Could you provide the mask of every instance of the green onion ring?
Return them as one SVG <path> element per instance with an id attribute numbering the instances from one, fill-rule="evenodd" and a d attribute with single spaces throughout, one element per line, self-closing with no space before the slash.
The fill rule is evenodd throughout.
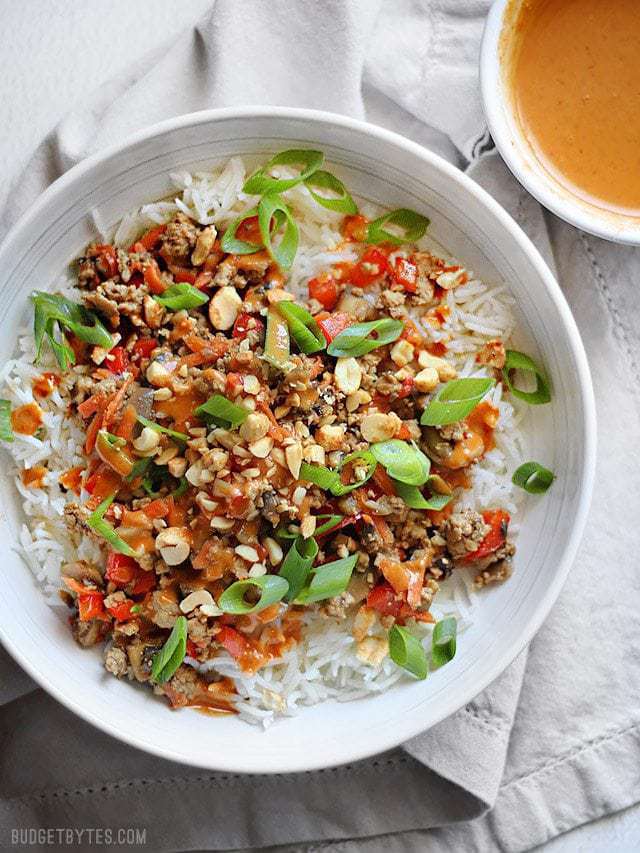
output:
<path id="1" fill-rule="evenodd" d="M 544 373 L 529 356 L 521 352 L 513 350 L 507 350 L 505 363 L 502 373 L 503 379 L 512 394 L 516 397 L 532 405 L 538 405 L 550 402 L 551 396 L 548 379 Z M 511 373 L 516 370 L 533 373 L 536 379 L 536 389 L 530 393 L 517 388 L 512 382 Z"/>
<path id="2" fill-rule="evenodd" d="M 344 185 L 337 177 L 330 173 L 325 171 L 320 170 L 315 172 L 308 178 L 304 182 L 311 195 L 316 202 L 327 209 L 350 215 L 356 214 L 358 209 L 356 204 Z M 338 197 L 331 197 L 323 196 L 315 192 L 313 188 L 328 190 L 334 193 Z"/>
<path id="3" fill-rule="evenodd" d="M 289 585 L 285 598 L 289 601 L 293 601 L 303 588 L 311 571 L 311 567 L 318 553 L 318 546 L 314 538 L 307 539 L 297 536 L 286 555 L 280 568 L 279 575 L 287 581 Z"/>
<path id="4" fill-rule="evenodd" d="M 346 590 L 358 559 L 358 553 L 345 558 L 318 566 L 312 569 L 313 576 L 309 585 L 300 591 L 295 600 L 296 604 L 308 604 L 338 596 Z"/>
<path id="5" fill-rule="evenodd" d="M 242 406 L 233 403 L 221 394 L 215 394 L 204 403 L 197 407 L 194 413 L 197 417 L 207 421 L 211 421 L 221 428 L 230 429 L 234 429 L 241 425 L 249 415 L 249 411 Z"/>
<path id="6" fill-rule="evenodd" d="M 374 321 L 354 324 L 340 332 L 331 342 L 327 348 L 327 354 L 336 357 L 359 357 L 379 347 L 394 342 L 401 334 L 404 327 L 402 321 L 390 318 L 381 318 Z"/>
<path id="7" fill-rule="evenodd" d="M 495 384 L 495 380 L 490 378 L 460 378 L 448 382 L 440 388 L 428 404 L 422 415 L 420 422 L 423 425 L 440 426 L 456 422 L 467 416 L 478 404 L 486 394 Z"/>
<path id="8" fill-rule="evenodd" d="M 190 284 L 182 282 L 171 285 L 161 294 L 152 296 L 158 303 L 172 311 L 186 310 L 198 307 L 204 304 L 208 301 L 209 297 L 199 289 Z"/>
<path id="9" fill-rule="evenodd" d="M 421 642 L 405 628 L 394 623 L 388 634 L 389 646 L 389 655 L 396 664 L 409 672 L 418 679 L 424 680 L 428 673 L 426 653 Z"/>
<path id="10" fill-rule="evenodd" d="M 159 652 L 154 655 L 152 664 L 151 673 L 152 680 L 159 684 L 168 681 L 173 675 L 182 663 L 186 654 L 187 630 L 187 619 L 181 615 L 177 619 L 167 640 Z"/>
<path id="11" fill-rule="evenodd" d="M 248 178 L 243 187 L 243 192 L 252 195 L 262 195 L 286 190 L 304 181 L 308 178 L 322 166 L 324 159 L 323 152 L 316 150 L 290 149 L 278 153 L 267 163 Z M 272 168 L 281 165 L 302 165 L 303 167 L 298 176 L 292 178 L 280 179 L 272 177 L 269 173 Z"/>
<path id="12" fill-rule="evenodd" d="M 291 268 L 298 248 L 299 236 L 298 228 L 288 207 L 276 192 L 263 196 L 258 206 L 258 220 L 264 245 L 269 254 L 282 270 L 287 270 Z M 272 233 L 272 221 L 279 213 L 284 214 L 285 230 L 278 246 L 274 245 L 272 239 L 276 232 Z M 276 230 L 279 230 L 279 220 L 276 219 Z"/>
<path id="13" fill-rule="evenodd" d="M 457 623 L 455 617 L 448 617 L 436 623 L 433 631 L 431 656 L 432 664 L 436 667 L 442 666 L 452 660 L 456 653 L 456 641 Z"/>
<path id="14" fill-rule="evenodd" d="M 367 230 L 366 242 L 376 244 L 388 242 L 397 245 L 416 242 L 423 236 L 430 223 L 428 218 L 408 209 L 401 208 L 390 212 L 369 223 Z M 403 231 L 402 236 L 385 229 L 387 225 L 396 226 Z"/>
<path id="15" fill-rule="evenodd" d="M 220 596 L 217 603 L 219 607 L 223 612 L 237 615 L 241 615 L 259 612 L 272 604 L 282 600 L 289 590 L 289 585 L 286 579 L 279 575 L 266 574 L 259 577 L 233 582 Z M 252 588 L 258 588 L 261 592 L 259 600 L 253 605 L 247 603 L 244 596 Z"/>
<path id="16" fill-rule="evenodd" d="M 327 344 L 318 324 L 309 312 L 301 306 L 289 300 L 283 300 L 275 304 L 275 308 L 287 322 L 290 334 L 302 353 L 311 354 L 325 349 Z"/>
<path id="17" fill-rule="evenodd" d="M 513 483 L 531 494 L 543 494 L 549 489 L 555 477 L 552 471 L 546 468 L 539 463 L 534 461 L 529 461 L 519 466 L 514 473 L 512 479 Z"/>

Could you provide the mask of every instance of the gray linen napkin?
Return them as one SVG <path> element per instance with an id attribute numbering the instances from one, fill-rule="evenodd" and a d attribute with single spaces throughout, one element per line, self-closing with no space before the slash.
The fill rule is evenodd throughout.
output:
<path id="1" fill-rule="evenodd" d="M 70 115 L 38 151 L 3 214 L 5 227 L 59 173 L 91 152 L 161 118 L 205 107 L 260 103 L 327 108 L 376 121 L 415 139 L 463 167 L 471 160 L 470 172 L 512 212 L 557 270 L 585 338 L 601 407 L 599 484 L 585 544 L 560 601 L 529 650 L 469 706 L 402 748 L 354 766 L 316 773 L 266 778 L 207 773 L 154 759 L 91 729 L 40 691 L 0 652 L 0 768 L 0 827 L 145 826 L 153 850 L 236 849 L 342 840 L 339 850 L 414 849 L 525 849 L 577 824 L 640 800 L 637 760 L 638 619 L 633 617 L 640 599 L 631 537 L 637 536 L 638 472 L 629 465 L 638 428 L 638 304 L 629 285 L 640 264 L 638 252 L 602 244 L 544 215 L 505 170 L 496 155 L 472 159 L 484 135 L 476 76 L 478 45 L 487 2 L 446 0 L 300 3 L 286 0 L 240 4 L 219 0 L 203 24 L 133 66 L 130 72 L 101 90 L 85 109 Z M 375 837 L 410 830 L 396 839 Z M 39 756 L 36 763 L 24 762 L 23 755 Z"/>

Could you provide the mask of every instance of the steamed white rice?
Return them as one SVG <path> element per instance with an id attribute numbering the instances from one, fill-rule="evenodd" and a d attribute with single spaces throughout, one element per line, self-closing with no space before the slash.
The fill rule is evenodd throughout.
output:
<path id="1" fill-rule="evenodd" d="M 205 665 L 186 658 L 189 664 L 234 678 L 238 691 L 237 708 L 246 720 L 267 726 L 276 716 L 295 714 L 303 706 L 331 699 L 345 701 L 380 692 L 408 676 L 387 658 L 377 667 L 362 662 L 356 655 L 350 620 L 339 622 L 313 613 L 306 614 L 302 642 L 252 676 L 244 674 L 227 652 Z M 20 532 L 20 552 L 47 599 L 65 615 L 58 594 L 61 564 L 78 557 L 100 563 L 100 550 L 87 536 L 77 548 L 70 539 L 62 514 L 67 497 L 57 483 L 67 469 L 83 463 L 83 431 L 65 416 L 65 404 L 57 389 L 48 399 L 36 401 L 44 411 L 44 425 L 37 438 L 17 434 L 13 443 L 5 446 L 12 460 L 12 472 L 26 518 Z M 256 198 L 241 193 L 247 170 L 242 160 L 236 157 L 216 172 L 170 175 L 177 191 L 173 200 L 151 203 L 126 215 L 112 234 L 99 235 L 125 248 L 147 227 L 167 221 L 179 209 L 202 224 L 215 224 L 220 230 L 240 214 L 254 206 Z M 447 293 L 450 317 L 440 330 L 429 329 L 433 338 L 447 341 L 448 355 L 462 376 L 487 375 L 474 361 L 475 353 L 491 338 L 509 339 L 514 329 L 511 298 L 505 286 L 486 284 L 470 276 L 469 282 Z M 501 412 L 495 435 L 496 446 L 472 470 L 471 487 L 463 492 L 458 505 L 480 509 L 501 506 L 515 516 L 518 504 L 509 475 L 525 456 L 520 425 L 524 409 L 502 399 L 500 385 L 492 393 L 492 401 Z M 333 263 L 357 259 L 357 247 L 339 248 L 341 216 L 316 204 L 302 184 L 283 194 L 294 211 L 300 230 L 300 244 L 288 286 L 306 297 L 306 282 Z M 46 367 L 42 364 L 35 367 L 31 328 L 19 331 L 17 356 L 0 369 L 1 396 L 16 406 L 33 401 L 32 382 Z M 437 619 L 449 614 L 457 617 L 459 634 L 469 626 L 480 597 L 471 588 L 472 575 L 461 569 L 443 583 L 431 609 Z M 48 469 L 43 489 L 25 488 L 19 471 L 46 462 Z M 80 302 L 80 295 L 69 276 L 50 287 Z M 369 217 L 380 215 L 381 209 L 363 201 L 360 210 Z M 427 237 L 420 244 L 421 248 L 443 254 Z M 430 626 L 418 625 L 427 645 L 430 641 Z M 45 363 L 56 369 L 51 354 L 45 353 Z"/>

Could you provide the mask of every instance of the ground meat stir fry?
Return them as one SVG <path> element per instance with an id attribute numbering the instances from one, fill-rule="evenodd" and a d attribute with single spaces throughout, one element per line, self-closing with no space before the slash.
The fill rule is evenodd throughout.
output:
<path id="1" fill-rule="evenodd" d="M 152 678 L 153 662 L 180 618 L 186 622 L 186 658 L 204 663 L 226 650 L 249 673 L 280 654 L 300 638 L 305 605 L 336 619 L 353 618 L 358 657 L 376 666 L 388 652 L 386 641 L 371 635 L 371 626 L 432 620 L 429 607 L 440 586 L 454 571 L 476 571 L 480 587 L 507 576 L 513 547 L 507 540 L 508 514 L 502 510 L 455 509 L 475 462 L 491 449 L 499 411 L 489 402 L 481 402 L 466 419 L 438 427 L 420 426 L 421 413 L 440 386 L 458 376 L 444 349 L 411 319 L 417 309 L 435 324 L 445 311 L 445 293 L 468 280 L 465 271 L 423 251 L 395 258 L 392 244 L 363 250 L 359 261 L 309 281 L 309 308 L 326 343 L 354 323 L 385 318 L 402 321 L 402 331 L 392 342 L 357 357 L 329 355 L 325 347 L 305 355 L 278 305 L 295 300 L 281 271 L 265 250 L 242 256 L 224 253 L 215 227 L 202 227 L 180 212 L 171 221 L 144 234 L 126 251 L 107 245 L 90 245 L 77 267 L 85 307 L 96 314 L 113 337 L 110 349 L 70 338 L 77 360 L 66 379 L 73 415 L 85 430 L 86 469 L 83 474 L 83 499 L 67 505 L 66 518 L 73 541 L 89 535 L 103 547 L 106 565 L 70 564 L 63 571 L 75 637 L 84 646 L 105 642 L 104 665 L 112 675 L 150 682 L 174 704 L 226 708 L 232 687 L 225 678 L 203 676 L 184 663 L 165 682 Z M 354 557 L 349 586 L 331 596 L 296 605 L 282 596 L 261 611 L 244 614 L 221 609 L 220 597 L 233 583 L 279 576 L 294 540 L 317 546 L 316 566 Z M 437 509 L 411 508 L 382 463 L 368 476 L 370 448 L 394 439 L 430 460 L 429 493 L 442 499 Z M 497 370 L 504 364 L 504 345 L 493 340 L 482 354 L 482 363 Z M 336 472 L 341 488 L 331 489 L 308 477 L 309 467 Z M 166 297 L 173 292 L 191 295 L 186 308 Z M 246 603 L 257 602 L 261 588 L 248 584 Z M 345 240 L 353 239 L 354 218 L 345 218 Z M 90 522 L 97 509 L 109 532 Z"/>

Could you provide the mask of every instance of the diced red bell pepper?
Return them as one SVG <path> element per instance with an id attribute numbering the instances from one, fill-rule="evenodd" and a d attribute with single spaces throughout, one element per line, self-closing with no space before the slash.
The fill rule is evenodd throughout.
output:
<path id="1" fill-rule="evenodd" d="M 131 591 L 131 595 L 143 595 L 149 592 L 155 588 L 157 578 L 155 572 L 151 570 L 147 571 L 140 569 Z"/>
<path id="2" fill-rule="evenodd" d="M 197 646 L 195 644 L 190 638 L 187 638 L 186 645 L 186 653 L 188 656 L 193 658 L 197 656 L 198 652 Z"/>
<path id="3" fill-rule="evenodd" d="M 105 244 L 96 246 L 96 252 L 98 256 L 96 262 L 97 269 L 103 274 L 105 278 L 111 278 L 117 275 L 119 271 L 118 269 L 117 256 L 114 246 Z"/>
<path id="4" fill-rule="evenodd" d="M 80 621 L 88 621 L 95 618 L 102 619 L 106 619 L 107 615 L 103 605 L 103 594 L 98 590 L 89 590 L 89 591 L 78 593 L 77 598 L 78 611 Z"/>
<path id="5" fill-rule="evenodd" d="M 134 251 L 134 245 L 141 244 L 144 250 L 151 251 L 156 246 L 165 230 L 167 225 L 163 224 L 149 230 L 139 238 L 139 239 L 128 251 Z"/>
<path id="6" fill-rule="evenodd" d="M 150 264 L 145 265 L 143 274 L 145 283 L 146 283 L 150 293 L 157 295 L 161 294 L 166 290 L 167 286 L 162 279 L 159 267 L 153 260 Z"/>
<path id="7" fill-rule="evenodd" d="M 367 287 L 389 271 L 389 265 L 387 257 L 384 252 L 375 247 L 368 247 L 351 271 L 350 276 L 350 281 L 355 285 L 359 287 Z"/>
<path id="8" fill-rule="evenodd" d="M 390 584 L 383 582 L 374 587 L 369 593 L 367 597 L 367 606 L 375 610 L 383 616 L 388 616 L 399 617 L 404 602 L 398 597 Z"/>
<path id="9" fill-rule="evenodd" d="M 321 276 L 319 277 L 310 279 L 308 283 L 308 290 L 310 298 L 314 299 L 320 303 L 325 309 L 330 311 L 334 309 L 338 300 L 339 292 L 337 284 L 334 278 L 330 276 Z"/>
<path id="10" fill-rule="evenodd" d="M 129 360 L 126 350 L 121 346 L 116 346 L 110 350 L 104 364 L 111 373 L 118 374 L 122 373 L 128 368 Z"/>
<path id="11" fill-rule="evenodd" d="M 259 245 L 262 245 L 262 237 L 259 225 L 258 216 L 254 216 L 246 219 L 241 222 L 236 232 L 236 238 L 242 241 Z"/>
<path id="12" fill-rule="evenodd" d="M 262 332 L 264 328 L 264 324 L 261 319 L 254 315 L 247 312 L 241 312 L 236 319 L 232 332 L 232 337 L 236 339 L 244 339 L 250 330 L 255 331 Z"/>
<path id="13" fill-rule="evenodd" d="M 174 265 L 169 265 L 169 269 L 172 273 L 175 281 L 194 285 L 197 277 L 197 272 L 198 271 Z"/>
<path id="14" fill-rule="evenodd" d="M 399 257 L 395 259 L 393 270 L 393 276 L 396 282 L 401 285 L 406 292 L 411 293 L 415 293 L 417 289 L 417 268 L 415 264 L 406 258 Z"/>
<path id="15" fill-rule="evenodd" d="M 413 377 L 408 377 L 402 381 L 400 390 L 397 395 L 397 399 L 403 399 L 407 397 L 412 393 L 414 385 L 414 381 Z"/>
<path id="16" fill-rule="evenodd" d="M 490 510 L 482 513 L 483 519 L 490 529 L 476 550 L 471 552 L 463 558 L 464 562 L 476 561 L 485 558 L 499 549 L 505 543 L 510 519 L 510 514 L 503 510 Z"/>
<path id="17" fill-rule="evenodd" d="M 367 218 L 359 214 L 346 216 L 343 222 L 342 233 L 346 239 L 356 242 L 362 242 L 366 239 L 368 222 Z"/>
<path id="18" fill-rule="evenodd" d="M 232 657 L 239 658 L 247 651 L 249 644 L 245 637 L 232 627 L 224 625 L 216 636 L 216 640 L 227 650 Z"/>
<path id="19" fill-rule="evenodd" d="M 139 338 L 133 346 L 132 355 L 132 361 L 136 362 L 140 362 L 141 360 L 150 358 L 152 352 L 158 345 L 157 339 L 153 338 Z"/>
<path id="20" fill-rule="evenodd" d="M 117 621 L 126 621 L 132 618 L 131 608 L 134 606 L 134 602 L 128 599 L 115 605 L 107 608 L 107 612 Z"/>
<path id="21" fill-rule="evenodd" d="M 328 344 L 343 331 L 348 327 L 354 323 L 354 319 L 350 314 L 336 312 L 328 317 L 318 320 L 318 324 Z"/>
<path id="22" fill-rule="evenodd" d="M 106 579 L 118 586 L 124 586 L 134 580 L 137 576 L 140 570 L 138 565 L 133 558 L 123 554 L 114 551 L 110 551 L 107 560 L 106 571 L 105 575 Z"/>

